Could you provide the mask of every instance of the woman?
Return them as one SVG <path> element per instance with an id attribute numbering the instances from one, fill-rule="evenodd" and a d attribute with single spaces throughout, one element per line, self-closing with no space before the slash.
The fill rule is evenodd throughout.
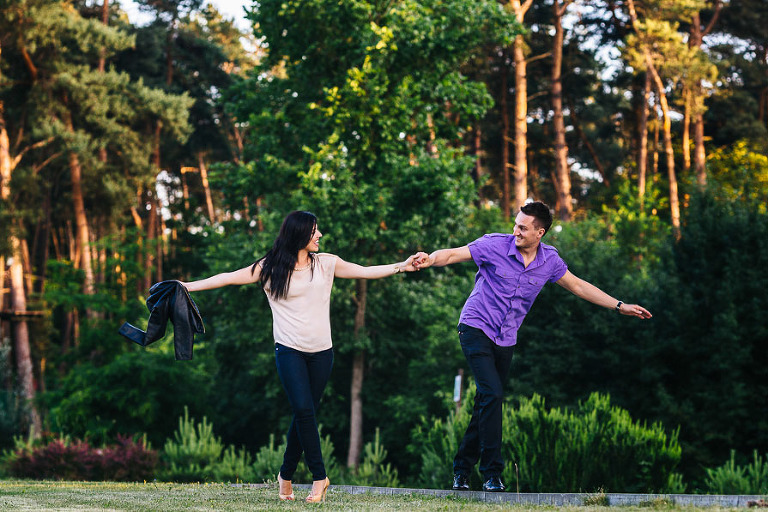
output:
<path id="1" fill-rule="evenodd" d="M 293 211 L 285 218 L 271 250 L 254 264 L 229 273 L 221 273 L 205 279 L 182 284 L 191 292 L 217 288 L 229 285 L 240 285 L 259 282 L 267 296 L 273 317 L 273 330 L 277 370 L 293 412 L 293 419 L 287 434 L 287 443 L 282 466 L 278 475 L 279 495 L 280 500 L 295 500 L 291 481 L 302 453 L 313 476 L 312 489 L 306 500 L 312 502 L 324 501 L 329 482 L 322 457 L 320 439 L 316 421 L 316 412 L 324 389 L 328 381 L 333 361 L 330 319 L 330 298 L 334 277 L 356 279 L 378 279 L 401 272 L 411 272 L 417 270 L 412 264 L 413 256 L 400 263 L 365 267 L 345 261 L 333 254 L 319 253 L 319 241 L 323 234 L 317 229 L 317 218 L 309 211 Z"/>

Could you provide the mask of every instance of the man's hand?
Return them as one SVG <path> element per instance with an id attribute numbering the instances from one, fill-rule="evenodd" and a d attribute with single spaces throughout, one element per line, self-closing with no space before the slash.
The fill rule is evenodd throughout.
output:
<path id="1" fill-rule="evenodd" d="M 430 258 L 428 254 L 424 252 L 418 252 L 409 258 L 412 262 L 413 267 L 417 270 L 419 270 L 423 268 L 427 268 L 431 266 L 433 262 Z"/>
<path id="2" fill-rule="evenodd" d="M 644 319 L 648 319 L 652 317 L 651 313 L 647 310 L 641 306 L 636 304 L 622 304 L 618 311 L 622 314 L 629 316 L 635 316 Z"/>

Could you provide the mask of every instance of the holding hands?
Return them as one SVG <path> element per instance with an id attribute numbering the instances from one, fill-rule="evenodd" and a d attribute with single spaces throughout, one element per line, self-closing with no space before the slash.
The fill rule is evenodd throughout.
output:
<path id="1" fill-rule="evenodd" d="M 401 264 L 401 270 L 405 272 L 410 272 L 417 271 L 423 268 L 426 268 L 430 266 L 429 259 L 429 255 L 424 252 L 417 252 L 411 256 Z"/>
<path id="2" fill-rule="evenodd" d="M 428 268 L 432 263 L 428 254 L 422 251 L 415 254 L 409 258 L 412 262 L 413 267 L 417 270 L 424 268 Z"/>

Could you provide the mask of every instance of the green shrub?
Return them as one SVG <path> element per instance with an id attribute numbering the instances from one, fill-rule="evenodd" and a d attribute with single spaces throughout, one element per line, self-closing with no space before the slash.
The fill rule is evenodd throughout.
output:
<path id="1" fill-rule="evenodd" d="M 256 454 L 254 462 L 252 466 L 254 474 L 255 481 L 275 481 L 278 473 L 282 464 L 283 454 L 285 447 L 285 443 L 275 447 L 275 435 L 270 433 L 269 444 L 262 446 Z"/>
<path id="2" fill-rule="evenodd" d="M 668 436 L 659 424 L 648 426 L 633 421 L 625 410 L 610 406 L 609 396 L 593 394 L 574 411 L 545 408 L 544 399 L 537 395 L 529 399 L 522 399 L 518 409 L 504 404 L 503 421 L 503 453 L 506 463 L 502 478 L 511 488 L 526 492 L 591 492 L 601 489 L 612 492 L 665 492 L 672 486 L 679 490 L 682 480 L 672 472 L 681 458 L 676 432 Z M 451 413 L 446 420 L 422 420 L 422 425 L 415 429 L 412 436 L 412 449 L 421 454 L 423 471 L 420 484 L 429 487 L 446 485 L 452 474 L 452 460 L 470 417 L 476 388 L 472 385 L 458 416 Z M 477 487 L 480 476 L 475 472 L 471 480 L 472 487 Z"/>
<path id="3" fill-rule="evenodd" d="M 65 480 L 88 481 L 144 481 L 153 479 L 158 454 L 150 448 L 143 437 L 139 443 L 132 438 L 120 436 L 116 444 L 98 448 L 92 446 L 86 441 L 72 441 L 68 438 L 55 438 L 44 444 L 34 443 L 16 438 L 16 449 L 5 453 L 3 457 L 3 465 L 7 473 L 18 478 Z"/>
<path id="4" fill-rule="evenodd" d="M 538 395 L 522 400 L 518 410 L 507 408 L 504 415 L 504 455 L 507 460 L 517 462 L 520 469 L 520 488 L 540 492 L 562 492 L 593 491 L 600 488 L 610 492 L 652 492 L 665 490 L 671 474 L 679 461 L 681 452 L 675 431 L 669 438 L 660 424 L 649 426 L 633 421 L 628 412 L 618 407 L 611 407 L 609 396 L 593 393 L 586 402 L 580 403 L 576 411 L 556 409 L 546 410 L 544 400 Z M 515 477 L 508 465 L 503 475 L 509 482 Z"/>
<path id="5" fill-rule="evenodd" d="M 200 359 L 173 365 L 172 356 L 147 349 L 140 351 L 122 354 L 106 365 L 99 365 L 88 362 L 73 367 L 60 382 L 57 388 L 42 395 L 43 404 L 49 409 L 52 429 L 77 438 L 86 439 L 98 444 L 109 444 L 115 442 L 119 433 L 146 432 L 152 445 L 161 446 L 166 438 L 174 431 L 176 420 L 183 412 L 185 405 L 189 405 L 193 413 L 201 408 L 206 399 L 209 377 Z M 174 383 L 172 393 L 163 383 Z M 124 340 L 116 340 L 121 343 L 129 343 Z"/>
<path id="6" fill-rule="evenodd" d="M 388 451 L 381 445 L 379 432 L 377 428 L 374 441 L 365 444 L 363 461 L 356 470 L 348 470 L 340 466 L 334 454 L 334 446 L 329 436 L 321 437 L 321 448 L 327 475 L 331 482 L 338 484 L 370 486 L 395 487 L 399 485 L 398 471 L 385 461 Z M 279 446 L 275 446 L 275 438 L 274 434 L 269 437 L 269 444 L 261 447 L 257 453 L 253 465 L 254 481 L 274 481 L 281 467 L 286 446 L 285 439 Z M 312 476 L 303 459 L 299 464 L 292 480 L 296 482 L 312 482 Z"/>
<path id="7" fill-rule="evenodd" d="M 345 484 L 384 487 L 396 487 L 399 485 L 397 469 L 392 468 L 391 464 L 384 462 L 387 455 L 387 450 L 383 448 L 380 442 L 380 432 L 377 427 L 375 435 L 374 443 L 368 442 L 364 448 L 364 457 L 362 462 L 358 468 L 347 475 L 345 479 Z"/>
<path id="8" fill-rule="evenodd" d="M 421 464 L 417 484 L 424 488 L 439 489 L 444 487 L 446 483 L 451 481 L 453 475 L 452 462 L 465 431 L 469 424 L 473 407 L 472 403 L 476 388 L 472 383 L 458 413 L 451 411 L 445 420 L 421 417 L 421 424 L 416 426 L 411 433 L 411 442 L 408 448 L 409 452 L 421 458 Z M 477 469 L 471 477 L 472 480 L 481 480 Z"/>
<path id="9" fill-rule="evenodd" d="M 213 426 L 204 416 L 202 422 L 195 424 L 194 418 L 190 418 L 186 406 L 184 416 L 179 418 L 177 430 L 174 434 L 174 439 L 167 439 L 163 451 L 163 466 L 158 472 L 158 479 L 165 481 L 184 482 L 253 482 L 257 480 L 251 455 L 243 448 L 236 450 L 234 446 L 224 447 L 220 439 L 213 432 Z"/>
<path id="10" fill-rule="evenodd" d="M 178 429 L 174 434 L 174 440 L 168 439 L 165 444 L 163 452 L 163 459 L 166 464 L 158 473 L 158 479 L 166 481 L 187 482 L 211 480 L 213 467 L 218 461 L 224 449 L 223 443 L 213 433 L 213 426 L 208 422 L 206 417 L 195 426 L 194 418 L 189 418 L 188 410 L 185 406 L 184 417 L 179 419 Z"/>
<path id="11" fill-rule="evenodd" d="M 284 452 L 286 447 L 285 436 L 281 445 L 275 446 L 275 436 L 271 433 L 269 444 L 260 448 L 256 455 L 253 465 L 255 481 L 274 481 L 282 465 Z M 322 426 L 321 429 L 321 449 L 328 478 L 335 483 L 341 483 L 345 482 L 343 473 L 334 454 L 335 448 L 329 436 L 322 437 Z M 303 460 L 299 464 L 293 478 L 294 482 L 312 482 L 312 475 Z"/>
<path id="12" fill-rule="evenodd" d="M 682 494 L 686 493 L 687 489 L 687 485 L 684 481 L 684 476 L 680 473 L 670 473 L 666 487 L 661 490 L 664 492 L 670 494 Z"/>
<path id="13" fill-rule="evenodd" d="M 11 387 L 4 386 L 0 391 L 0 450 L 11 446 L 15 435 L 19 433 L 23 422 L 25 403 L 21 398 L 15 386 Z M 15 381 L 10 363 L 11 359 L 11 344 L 0 342 L 0 382 L 6 383 Z"/>
<path id="14" fill-rule="evenodd" d="M 223 453 L 221 459 L 211 466 L 210 474 L 213 480 L 217 482 L 256 482 L 254 469 L 252 465 L 252 456 L 243 448 L 236 451 L 234 446 L 229 446 Z"/>
<path id="15" fill-rule="evenodd" d="M 764 461 L 754 449 L 752 463 L 745 466 L 737 465 L 735 450 L 731 450 L 730 460 L 721 466 L 713 469 L 706 469 L 705 490 L 707 494 L 732 494 L 759 495 L 768 494 L 768 455 Z"/>

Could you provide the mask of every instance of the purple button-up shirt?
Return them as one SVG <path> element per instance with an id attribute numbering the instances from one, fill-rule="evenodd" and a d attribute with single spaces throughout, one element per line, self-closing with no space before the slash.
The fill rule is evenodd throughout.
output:
<path id="1" fill-rule="evenodd" d="M 492 341 L 501 346 L 511 346 L 517 343 L 517 331 L 540 291 L 546 282 L 555 282 L 564 276 L 568 268 L 554 247 L 541 243 L 534 260 L 525 268 L 522 256 L 514 243 L 515 237 L 509 234 L 488 234 L 468 244 L 473 259 L 479 268 L 475 278 L 475 285 L 461 312 L 460 322 L 482 330 Z"/>

